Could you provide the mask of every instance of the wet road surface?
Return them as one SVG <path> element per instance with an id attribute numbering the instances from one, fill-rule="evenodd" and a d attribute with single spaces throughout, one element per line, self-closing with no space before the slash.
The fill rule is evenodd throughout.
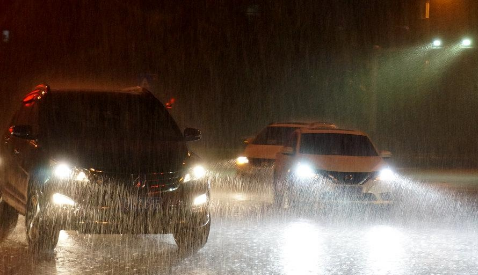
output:
<path id="1" fill-rule="evenodd" d="M 195 255 L 180 255 L 171 235 L 98 235 L 80 234 L 73 231 L 62 231 L 58 246 L 54 252 L 35 255 L 29 252 L 25 239 L 24 219 L 20 218 L 15 233 L 0 245 L 0 274 L 235 274 L 478 274 L 478 219 L 475 188 L 478 184 L 476 173 L 459 171 L 442 176 L 437 172 L 412 171 L 403 181 L 402 192 L 403 200 L 399 206 L 387 211 L 355 211 L 350 209 L 325 212 L 305 206 L 292 209 L 276 210 L 271 205 L 270 174 L 266 173 L 263 177 L 241 180 L 227 169 L 218 168 L 211 174 L 213 222 L 208 244 Z"/>

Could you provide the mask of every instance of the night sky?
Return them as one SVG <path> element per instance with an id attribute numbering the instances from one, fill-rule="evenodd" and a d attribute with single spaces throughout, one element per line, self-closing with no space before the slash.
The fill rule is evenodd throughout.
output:
<path id="1" fill-rule="evenodd" d="M 472 1 L 435 0 L 431 2 L 431 20 L 422 20 L 424 0 L 360 0 L 328 1 L 310 0 L 288 1 L 200 1 L 196 0 L 174 1 L 4 1 L 0 3 L 0 30 L 9 30 L 9 41 L 0 43 L 1 126 L 6 127 L 19 99 L 38 83 L 47 81 L 53 88 L 68 87 L 121 87 L 139 85 L 144 78 L 148 79 L 152 91 L 163 103 L 173 96 L 177 102 L 172 112 L 181 127 L 197 127 L 203 131 L 204 138 L 200 145 L 207 147 L 237 148 L 243 137 L 250 136 L 270 122 L 286 120 L 327 120 L 347 127 L 358 128 L 371 133 L 383 149 L 391 150 L 397 155 L 446 155 L 476 161 L 477 141 L 470 141 L 478 132 L 475 121 L 478 104 L 475 53 L 472 49 L 456 53 L 448 49 L 433 52 L 425 49 L 435 35 L 451 40 L 476 33 L 477 4 Z M 371 121 L 372 105 L 376 107 L 376 122 Z"/>

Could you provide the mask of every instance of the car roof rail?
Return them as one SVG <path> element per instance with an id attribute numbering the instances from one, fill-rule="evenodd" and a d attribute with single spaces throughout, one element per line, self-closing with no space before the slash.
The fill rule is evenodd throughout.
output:
<path id="1" fill-rule="evenodd" d="M 314 129 L 338 129 L 338 126 L 332 123 L 326 122 L 313 122 L 309 124 L 307 128 Z"/>

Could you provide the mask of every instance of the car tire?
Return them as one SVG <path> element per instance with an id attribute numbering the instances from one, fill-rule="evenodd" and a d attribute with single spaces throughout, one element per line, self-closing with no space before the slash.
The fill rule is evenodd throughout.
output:
<path id="1" fill-rule="evenodd" d="M 7 238 L 12 232 L 16 226 L 18 218 L 18 214 L 16 210 L 5 202 L 2 198 L 2 195 L 0 191 L 0 242 L 1 242 Z"/>
<path id="2" fill-rule="evenodd" d="M 48 251 L 52 250 L 57 246 L 60 231 L 58 227 L 52 219 L 47 219 L 42 211 L 40 206 L 42 202 L 41 192 L 37 189 L 31 186 L 28 196 L 27 211 L 25 220 L 26 224 L 26 236 L 30 249 L 35 252 Z"/>
<path id="3" fill-rule="evenodd" d="M 193 226 L 182 226 L 177 230 L 173 234 L 174 239 L 181 253 L 182 252 L 195 252 L 202 248 L 207 242 L 210 231 L 211 222 L 209 218 L 209 222 L 205 225 L 197 227 Z"/>
<path id="4" fill-rule="evenodd" d="M 279 180 L 278 177 L 274 176 L 273 187 L 273 195 L 274 199 L 273 203 L 275 208 L 280 209 L 286 209 L 292 207 L 294 203 L 292 199 L 290 191 L 288 187 L 288 183 L 284 181 Z"/>

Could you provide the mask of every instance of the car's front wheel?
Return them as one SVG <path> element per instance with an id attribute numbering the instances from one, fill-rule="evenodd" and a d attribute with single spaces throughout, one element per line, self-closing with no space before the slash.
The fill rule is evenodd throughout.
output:
<path id="1" fill-rule="evenodd" d="M 16 226 L 18 218 L 18 214 L 17 211 L 3 200 L 1 192 L 0 193 L 0 242 L 1 242 L 9 236 L 12 232 Z"/>
<path id="2" fill-rule="evenodd" d="M 211 222 L 209 218 L 208 223 L 202 226 L 198 226 L 184 225 L 178 228 L 173 234 L 176 243 L 180 251 L 189 252 L 193 252 L 197 251 L 203 247 L 207 242 L 210 230 Z"/>
<path id="3" fill-rule="evenodd" d="M 274 201 L 273 199 L 274 206 L 278 209 L 286 209 L 292 207 L 294 203 L 294 200 L 292 196 L 291 191 L 289 184 L 286 180 L 281 180 L 276 176 L 274 176 L 273 187 L 273 195 Z"/>
<path id="4" fill-rule="evenodd" d="M 31 187 L 28 195 L 28 199 L 26 219 L 26 235 L 29 246 L 35 252 L 53 250 L 56 246 L 58 242 L 60 230 L 54 221 L 54 217 L 47 218 L 44 213 L 41 207 L 41 192 L 33 187 Z"/>

